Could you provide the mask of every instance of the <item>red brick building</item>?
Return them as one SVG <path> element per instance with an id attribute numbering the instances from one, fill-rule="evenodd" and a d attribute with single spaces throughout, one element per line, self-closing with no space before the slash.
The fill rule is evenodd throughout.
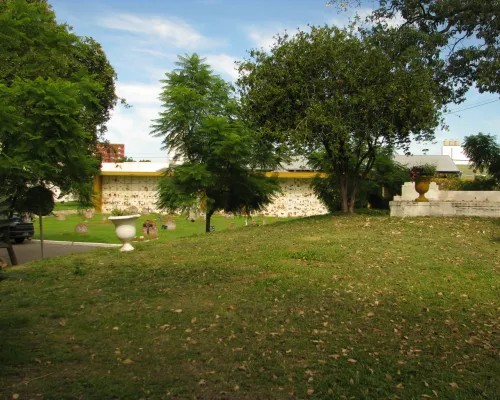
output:
<path id="1" fill-rule="evenodd" d="M 97 148 L 102 157 L 102 162 L 115 162 L 118 160 L 123 158 L 125 154 L 124 144 L 97 144 Z"/>

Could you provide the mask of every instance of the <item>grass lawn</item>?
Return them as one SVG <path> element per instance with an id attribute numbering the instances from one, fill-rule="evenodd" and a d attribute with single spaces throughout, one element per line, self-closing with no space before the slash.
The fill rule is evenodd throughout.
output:
<path id="1" fill-rule="evenodd" d="M 112 222 L 108 220 L 103 220 L 103 215 L 97 214 L 91 219 L 86 219 L 83 215 L 75 214 L 69 214 L 64 221 L 58 220 L 53 216 L 44 217 L 43 221 L 44 231 L 44 239 L 49 240 L 105 243 L 121 243 L 116 236 L 114 226 Z M 155 214 L 150 215 L 141 215 L 136 224 L 137 236 L 142 236 L 142 225 L 146 220 L 151 219 L 157 223 L 159 230 L 159 240 L 161 241 L 204 233 L 205 229 L 205 221 L 201 218 L 194 222 L 190 222 L 184 217 L 175 217 L 176 231 L 161 230 L 161 222 L 156 220 L 159 216 Z M 236 227 L 241 227 L 245 225 L 245 217 L 236 217 L 233 219 L 228 219 L 222 216 L 213 216 L 211 220 L 211 225 L 214 226 L 216 231 L 228 229 L 231 223 L 234 222 Z M 75 232 L 75 226 L 80 223 L 84 223 L 88 226 L 89 232 L 84 234 Z M 34 239 L 39 239 L 39 224 L 36 220 Z M 271 224 L 275 222 L 274 217 L 267 217 L 267 223 Z M 256 217 L 257 224 L 262 224 L 262 217 Z"/>
<path id="2" fill-rule="evenodd" d="M 396 218 L 360 215 L 353 217 L 319 217 L 156 242 L 138 243 L 134 252 L 120 253 L 115 249 L 105 249 L 8 268 L 7 275 L 13 277 L 0 283 L 0 397 L 26 399 L 349 399 L 500 399 L 499 333 L 500 329 L 500 222 L 496 219 L 456 218 Z"/>
<path id="3" fill-rule="evenodd" d="M 79 203 L 76 201 L 66 201 L 64 202 L 55 202 L 54 211 L 58 211 L 73 210 L 78 210 L 79 208 Z"/>

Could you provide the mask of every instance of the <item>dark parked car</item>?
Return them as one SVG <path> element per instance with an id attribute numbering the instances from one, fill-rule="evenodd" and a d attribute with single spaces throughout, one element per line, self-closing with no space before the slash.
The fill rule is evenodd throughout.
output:
<path id="1" fill-rule="evenodd" d="M 25 219 L 18 215 L 12 215 L 15 220 L 10 226 L 9 235 L 10 233 L 10 239 L 15 241 L 17 243 L 23 243 L 25 239 L 31 239 L 34 234 L 34 226 L 32 222 L 27 222 Z"/>

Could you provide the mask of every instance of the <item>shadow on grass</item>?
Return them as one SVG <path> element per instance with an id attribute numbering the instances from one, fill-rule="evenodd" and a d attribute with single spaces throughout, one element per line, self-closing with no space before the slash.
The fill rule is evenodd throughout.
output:
<path id="1" fill-rule="evenodd" d="M 17 365 L 26 363 L 30 360 L 32 353 L 32 347 L 28 341 L 20 340 L 20 338 L 25 337 L 22 333 L 24 331 L 30 326 L 34 325 L 34 320 L 25 316 L 19 315 L 0 315 L 0 335 L 1 339 L 0 352 L 0 360 L 3 360 L 0 364 L 0 375 L 4 376 L 17 373 Z"/>

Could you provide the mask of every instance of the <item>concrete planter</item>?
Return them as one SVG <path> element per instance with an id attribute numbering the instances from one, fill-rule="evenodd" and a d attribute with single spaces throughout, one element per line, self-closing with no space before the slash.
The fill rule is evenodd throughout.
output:
<path id="1" fill-rule="evenodd" d="M 430 183 L 431 181 L 431 177 L 427 176 L 422 176 L 424 177 L 419 177 L 415 178 L 415 190 L 419 193 L 419 197 L 415 199 L 415 202 L 429 202 L 429 201 L 425 196 L 425 192 L 426 194 L 429 190 Z"/>
<path id="2" fill-rule="evenodd" d="M 123 242 L 123 246 L 120 249 L 120 251 L 130 251 L 134 250 L 133 246 L 130 243 L 136 235 L 136 221 L 140 216 L 140 214 L 133 214 L 135 215 L 119 216 L 112 216 L 108 218 L 115 226 L 115 230 L 117 237 Z"/>

